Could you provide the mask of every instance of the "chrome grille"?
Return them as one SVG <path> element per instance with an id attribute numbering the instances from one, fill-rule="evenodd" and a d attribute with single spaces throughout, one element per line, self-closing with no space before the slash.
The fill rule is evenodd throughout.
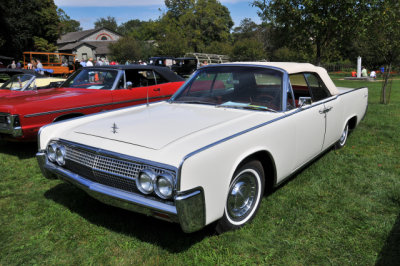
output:
<path id="1" fill-rule="evenodd" d="M 113 173 L 122 176 L 128 177 L 135 178 L 139 171 L 143 169 L 139 165 L 128 162 L 115 159 L 103 156 L 96 156 L 96 158 L 94 164 L 94 170 L 95 170 L 107 173 Z"/>
<path id="2" fill-rule="evenodd" d="M 85 166 L 92 167 L 95 159 L 95 154 L 90 153 L 86 151 L 75 149 L 68 146 L 66 146 L 66 159 L 83 165 Z"/>
<path id="3" fill-rule="evenodd" d="M 138 192 L 135 181 L 140 171 L 144 169 L 152 169 L 155 173 L 160 174 L 166 172 L 170 173 L 175 176 L 175 172 L 165 169 L 156 168 L 139 162 L 134 162 L 112 157 L 106 154 L 98 153 L 94 150 L 82 148 L 64 143 L 62 143 L 66 148 L 66 163 L 64 167 L 69 170 L 80 175 L 85 178 L 101 184 L 132 192 Z"/>
<path id="4" fill-rule="evenodd" d="M 0 124 L 7 124 L 7 116 L 5 115 L 0 115 Z"/>

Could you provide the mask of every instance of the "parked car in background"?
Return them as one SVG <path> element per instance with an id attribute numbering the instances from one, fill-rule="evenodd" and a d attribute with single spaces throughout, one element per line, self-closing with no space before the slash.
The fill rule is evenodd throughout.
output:
<path id="1" fill-rule="evenodd" d="M 40 77 L 30 74 L 20 74 L 12 76 L 6 83 L 0 86 L 0 97 L 10 94 L 16 93 L 27 92 L 34 93 L 35 90 L 58 87 L 67 79 L 62 78 L 52 77 L 46 77 L 44 76 Z"/>
<path id="2" fill-rule="evenodd" d="M 183 57 L 181 58 L 175 58 L 175 65 L 174 63 L 171 67 L 171 70 L 183 77 L 187 77 L 197 70 L 199 63 L 197 59 L 195 58 L 187 57 Z"/>
<path id="3" fill-rule="evenodd" d="M 159 66 L 169 67 L 170 68 L 174 63 L 174 57 L 163 56 L 161 57 L 153 57 L 149 58 L 149 63 L 150 65 Z"/>
<path id="4" fill-rule="evenodd" d="M 349 132 L 358 125 L 366 113 L 368 98 L 368 89 L 337 88 L 323 68 L 303 63 L 268 63 L 253 62 L 212 65 L 200 68 L 169 101 L 127 108 L 46 126 L 40 131 L 37 158 L 43 174 L 48 178 L 59 178 L 79 187 L 95 198 L 108 204 L 153 216 L 157 218 L 179 223 L 185 232 L 192 232 L 216 221 L 216 230 L 220 232 L 239 228 L 250 222 L 256 215 L 265 190 L 278 185 L 331 147 L 340 148 L 345 145 Z"/>
<path id="5" fill-rule="evenodd" d="M 168 69 L 163 67 L 132 65 L 121 65 L 117 66 L 83 68 L 73 74 L 58 88 L 36 90 L 34 94 L 14 93 L 0 97 L 0 138 L 19 141 L 27 140 L 32 141 L 36 140 L 39 128 L 47 124 L 93 113 L 123 107 L 168 99 L 183 83 L 183 79 Z"/>
<path id="6" fill-rule="evenodd" d="M 33 70 L 20 69 L 2 68 L 0 70 L 0 86 L 2 85 L 9 80 L 12 76 L 17 75 L 24 74 L 28 74 L 32 75 L 36 77 L 43 77 L 43 75 L 42 75 L 37 72 Z"/>

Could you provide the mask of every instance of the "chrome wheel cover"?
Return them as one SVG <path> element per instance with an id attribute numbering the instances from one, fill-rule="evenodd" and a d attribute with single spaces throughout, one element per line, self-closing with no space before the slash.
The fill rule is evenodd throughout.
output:
<path id="1" fill-rule="evenodd" d="M 247 170 L 241 173 L 234 181 L 231 185 L 228 196 L 226 210 L 230 218 L 234 221 L 240 221 L 246 218 L 251 212 L 255 206 L 255 204 L 257 201 L 259 187 L 258 185 L 257 178 L 252 171 Z"/>
<path id="2" fill-rule="evenodd" d="M 347 139 L 348 131 L 348 126 L 347 124 L 339 140 L 340 145 L 343 146 L 345 143 Z"/>

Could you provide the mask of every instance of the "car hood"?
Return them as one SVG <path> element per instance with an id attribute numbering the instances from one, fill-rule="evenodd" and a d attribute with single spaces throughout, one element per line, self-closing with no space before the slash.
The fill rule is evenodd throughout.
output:
<path id="1" fill-rule="evenodd" d="M 242 119 L 247 116 L 251 115 L 251 112 L 233 109 L 219 108 L 212 106 L 181 104 L 175 104 L 163 103 L 165 104 L 151 105 L 147 108 L 134 108 L 130 111 L 123 114 L 119 114 L 108 116 L 79 126 L 73 129 L 75 134 L 90 136 L 106 140 L 110 140 L 142 147 L 154 150 L 158 150 L 175 142 L 196 133 L 201 134 L 202 131 L 211 130 L 220 127 L 224 124 L 236 120 Z"/>
<path id="2" fill-rule="evenodd" d="M 63 99 L 70 98 L 80 97 L 87 94 L 89 99 L 92 93 L 97 94 L 98 90 L 83 89 L 75 88 L 52 88 L 50 89 L 43 89 L 32 91 L 28 91 L 18 92 L 18 91 L 0 94 L 0 112 L 16 112 L 20 113 L 29 112 L 33 110 L 40 112 L 50 111 L 49 102 L 53 103 L 62 104 L 60 105 L 66 107 L 78 106 L 82 105 L 87 104 L 87 101 L 74 101 L 63 102 Z M 56 108 L 55 106 L 52 107 Z"/>
<path id="3" fill-rule="evenodd" d="M 95 93 L 96 90 L 85 89 L 71 88 L 54 88 L 50 89 L 38 89 L 40 90 L 21 92 L 15 91 L 15 93 L 10 93 L 6 94 L 1 98 L 4 103 L 11 105 L 15 105 L 25 103 L 39 102 L 45 100 L 58 98 L 78 96 L 84 94 Z"/>
<path id="4" fill-rule="evenodd" d="M 12 90 L 4 89 L 0 89 L 0 96 L 8 96 L 6 95 L 14 96 L 31 95 L 36 93 L 37 92 L 33 90 L 21 91 Z"/>

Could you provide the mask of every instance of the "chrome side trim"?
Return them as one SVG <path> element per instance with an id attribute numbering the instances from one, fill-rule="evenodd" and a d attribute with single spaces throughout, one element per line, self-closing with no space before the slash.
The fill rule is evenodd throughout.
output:
<path id="1" fill-rule="evenodd" d="M 192 190 L 181 192 L 179 194 L 175 199 L 175 203 L 179 219 L 179 222 L 183 231 L 186 233 L 190 233 L 199 230 L 205 226 L 206 220 L 206 216 L 205 201 L 203 187 L 199 187 Z"/>
<path id="2" fill-rule="evenodd" d="M 76 107 L 67 109 L 63 109 L 45 112 L 37 113 L 32 114 L 24 115 L 25 118 L 40 116 L 45 115 L 56 113 L 68 112 L 70 111 L 81 110 L 90 108 L 94 108 L 99 107 L 116 105 L 121 104 L 130 103 L 148 100 L 145 98 L 142 98 L 138 99 L 124 101 L 116 102 L 101 104 L 86 106 Z M 172 95 L 164 95 L 166 96 L 162 96 L 152 97 L 148 99 L 151 100 L 166 98 L 170 97 Z"/>
<path id="3" fill-rule="evenodd" d="M 361 87 L 353 89 L 352 89 L 346 92 L 341 93 L 338 95 L 344 95 L 352 92 L 357 90 L 364 89 L 364 88 L 368 89 L 368 87 Z"/>

